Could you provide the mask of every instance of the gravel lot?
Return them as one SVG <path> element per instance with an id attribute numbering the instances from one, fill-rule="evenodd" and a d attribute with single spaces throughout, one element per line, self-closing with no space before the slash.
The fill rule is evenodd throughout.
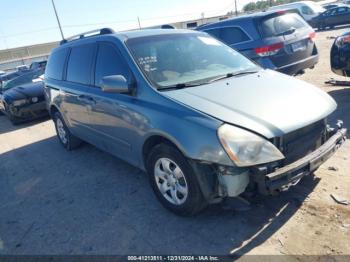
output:
<path id="1" fill-rule="evenodd" d="M 213 206 L 198 216 L 191 218 L 178 217 L 162 208 L 153 194 L 144 173 L 120 160 L 89 145 L 85 145 L 72 152 L 66 152 L 56 139 L 53 124 L 50 120 L 39 121 L 18 126 L 12 126 L 4 116 L 0 116 L 0 254 L 217 254 L 319 254 L 350 254 L 349 238 L 350 234 L 350 206 L 337 204 L 330 196 L 332 192 L 350 201 L 350 143 L 349 138 L 343 147 L 312 176 L 307 177 L 296 187 L 276 197 L 258 197 L 249 211 L 241 211 L 223 208 L 219 205 Z M 320 54 L 320 62 L 315 68 L 298 77 L 312 83 L 329 92 L 338 101 L 338 108 L 331 119 L 343 119 L 348 128 L 350 127 L 350 88 L 330 87 L 325 85 L 324 81 L 331 77 L 342 79 L 329 71 L 329 51 L 333 40 L 326 37 L 339 35 L 345 28 L 329 31 L 319 32 L 316 39 Z"/>

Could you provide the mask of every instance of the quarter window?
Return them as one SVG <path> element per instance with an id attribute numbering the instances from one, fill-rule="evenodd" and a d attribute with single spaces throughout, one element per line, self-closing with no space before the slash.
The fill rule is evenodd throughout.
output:
<path id="1" fill-rule="evenodd" d="M 223 41 L 224 42 L 229 45 L 236 44 L 250 40 L 248 36 L 243 30 L 238 27 L 223 27 L 221 28 L 213 29 L 209 29 L 207 32 L 213 36 Z"/>
<path id="2" fill-rule="evenodd" d="M 83 45 L 72 48 L 69 58 L 67 72 L 67 81 L 69 81 L 84 84 L 90 84 L 91 69 L 93 58 L 95 45 L 91 44 Z"/>
<path id="3" fill-rule="evenodd" d="M 100 86 L 102 82 L 102 78 L 105 76 L 114 75 L 122 75 L 128 80 L 130 80 L 128 67 L 119 53 L 115 47 L 112 44 L 104 43 L 99 44 L 99 45 L 96 63 L 95 78 L 95 85 Z"/>

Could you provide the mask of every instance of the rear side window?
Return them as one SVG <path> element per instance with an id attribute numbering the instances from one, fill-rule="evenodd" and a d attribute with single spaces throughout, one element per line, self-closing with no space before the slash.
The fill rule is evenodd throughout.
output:
<path id="1" fill-rule="evenodd" d="M 298 15 L 293 13 L 288 13 L 290 14 L 286 14 L 266 19 L 262 21 L 261 26 L 263 37 L 268 37 L 277 36 L 284 33 L 292 28 L 298 29 L 307 26 L 306 22 Z"/>
<path id="2" fill-rule="evenodd" d="M 46 77 L 58 80 L 62 80 L 63 73 L 64 67 L 65 62 L 68 51 L 68 49 L 66 48 L 57 51 L 51 54 L 49 58 L 47 67 L 45 73 L 45 77 Z"/>
<path id="3" fill-rule="evenodd" d="M 244 42 L 250 40 L 249 36 L 241 29 L 238 27 L 223 27 L 221 28 L 211 29 L 207 31 L 206 32 L 219 39 L 229 45 L 236 44 L 242 42 Z"/>
<path id="4" fill-rule="evenodd" d="M 102 78 L 105 76 L 116 75 L 123 75 L 128 81 L 129 77 L 129 73 L 128 66 L 119 53 L 119 52 L 112 44 L 106 43 L 100 43 L 99 45 L 97 57 L 96 61 L 95 80 L 95 85 L 100 86 L 102 82 Z"/>
<path id="5" fill-rule="evenodd" d="M 91 73 L 91 69 L 94 53 L 95 44 L 87 44 L 87 45 L 83 45 L 72 48 L 69 58 L 67 70 L 67 81 L 69 81 L 84 84 L 90 84 Z"/>

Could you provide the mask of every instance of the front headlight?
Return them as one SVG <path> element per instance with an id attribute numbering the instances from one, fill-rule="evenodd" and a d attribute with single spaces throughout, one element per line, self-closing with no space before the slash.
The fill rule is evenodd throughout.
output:
<path id="1" fill-rule="evenodd" d="M 22 99 L 20 100 L 16 100 L 12 102 L 13 106 L 20 106 L 27 103 L 27 99 Z"/>
<path id="2" fill-rule="evenodd" d="M 257 165 L 260 164 L 276 161 L 284 158 L 283 154 L 271 143 L 267 140 L 255 134 L 240 128 L 226 124 L 223 124 L 218 130 L 218 135 L 221 142 L 224 148 L 231 159 L 236 165 L 240 167 Z"/>

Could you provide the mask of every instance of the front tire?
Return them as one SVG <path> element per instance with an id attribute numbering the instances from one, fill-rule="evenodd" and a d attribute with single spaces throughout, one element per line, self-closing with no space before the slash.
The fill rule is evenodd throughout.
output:
<path id="1" fill-rule="evenodd" d="M 207 204 L 203 196 L 196 176 L 191 166 L 181 152 L 172 146 L 165 144 L 161 144 L 154 147 L 149 154 L 147 160 L 147 170 L 152 188 L 155 194 L 164 207 L 178 215 L 185 216 L 190 216 L 195 214 L 202 210 Z"/>
<path id="2" fill-rule="evenodd" d="M 56 133 L 59 140 L 63 147 L 69 151 L 74 149 L 78 147 L 82 142 L 82 141 L 71 133 L 59 112 L 55 112 L 53 116 L 53 120 L 55 124 Z"/>

